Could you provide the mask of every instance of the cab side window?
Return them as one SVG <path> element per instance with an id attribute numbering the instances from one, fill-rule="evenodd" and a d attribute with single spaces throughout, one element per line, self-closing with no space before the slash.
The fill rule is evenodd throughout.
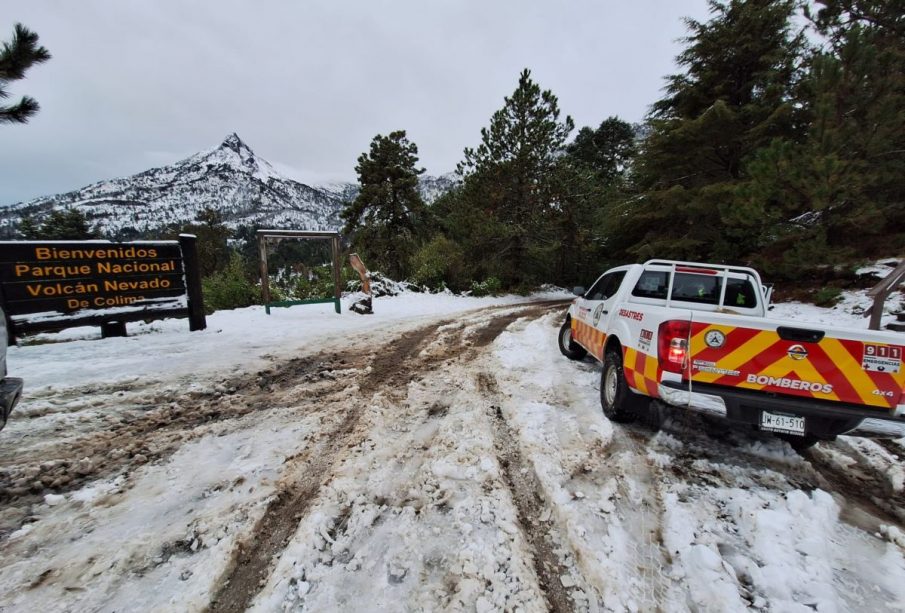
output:
<path id="1" fill-rule="evenodd" d="M 601 300 L 603 295 L 603 290 L 604 286 L 607 282 L 609 275 L 604 275 L 597 280 L 597 282 L 585 293 L 585 298 L 589 300 Z"/>
<path id="2" fill-rule="evenodd" d="M 626 274 L 626 271 L 619 271 L 606 276 L 609 277 L 607 284 L 604 288 L 604 295 L 608 298 L 615 296 Z"/>
<path id="3" fill-rule="evenodd" d="M 622 281 L 627 271 L 618 271 L 602 276 L 586 294 L 585 296 L 587 300 L 599 301 L 611 298 L 617 292 Z"/>
<path id="4" fill-rule="evenodd" d="M 674 278 L 672 294 L 672 299 L 698 303 L 715 305 L 719 304 L 720 293 L 722 288 L 722 277 L 689 273 L 676 273 Z"/>
<path id="5" fill-rule="evenodd" d="M 648 270 L 642 273 L 635 287 L 632 291 L 632 295 L 637 297 L 661 299 L 666 299 L 667 295 L 669 280 L 669 272 Z"/>
<path id="6" fill-rule="evenodd" d="M 728 308 L 736 307 L 739 308 L 753 308 L 757 306 L 756 290 L 749 279 L 735 279 L 729 278 L 727 282 L 724 301 L 723 305 Z"/>

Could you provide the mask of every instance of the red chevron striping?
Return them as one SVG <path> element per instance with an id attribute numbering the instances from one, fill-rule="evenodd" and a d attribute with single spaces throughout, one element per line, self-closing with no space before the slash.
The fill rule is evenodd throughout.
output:
<path id="1" fill-rule="evenodd" d="M 758 373 L 767 367 L 771 365 L 786 355 L 786 342 L 777 337 L 776 341 L 771 345 L 735 369 L 741 373 Z M 725 375 L 714 381 L 714 384 L 723 385 L 736 385 L 737 377 Z"/>
<path id="2" fill-rule="evenodd" d="M 827 382 L 833 385 L 833 390 L 841 401 L 858 403 L 862 403 L 861 397 L 856 389 L 841 370 L 836 369 L 835 364 L 832 359 L 823 349 L 819 344 L 809 344 L 808 348 L 810 355 L 809 361 Z M 828 373 L 821 369 L 818 365 L 825 365 L 837 372 L 839 376 L 832 376 L 833 373 Z"/>
<path id="3" fill-rule="evenodd" d="M 883 373 L 871 371 L 864 371 L 867 376 L 872 380 L 877 389 L 888 391 L 899 391 L 900 395 L 905 391 L 901 389 L 900 385 L 895 376 L 889 373 Z M 863 342 L 844 339 L 839 339 L 839 341 L 857 363 L 861 364 L 863 360 L 864 344 Z M 891 398 L 883 397 L 884 403 L 891 407 L 895 406 L 900 399 L 895 397 Z M 901 349 L 905 352 L 905 347 Z"/>
<path id="4" fill-rule="evenodd" d="M 726 335 L 726 339 L 724 345 L 719 348 L 713 348 L 707 347 L 694 355 L 694 359 L 716 362 L 723 359 L 736 350 L 742 348 L 744 344 L 759 334 L 761 330 L 750 328 L 735 328 Z"/>

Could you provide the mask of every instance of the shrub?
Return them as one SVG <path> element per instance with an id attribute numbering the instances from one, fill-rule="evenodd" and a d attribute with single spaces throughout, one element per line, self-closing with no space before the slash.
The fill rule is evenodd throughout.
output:
<path id="1" fill-rule="evenodd" d="M 825 286 L 816 291 L 814 297 L 814 304 L 818 306 L 827 307 L 834 306 L 841 298 L 841 291 L 839 288 L 830 286 Z"/>
<path id="2" fill-rule="evenodd" d="M 290 286 L 290 292 L 293 300 L 312 300 L 332 297 L 334 293 L 334 284 L 332 268 L 329 266 L 317 266 L 310 269 L 308 276 L 299 275 L 294 277 Z"/>
<path id="3" fill-rule="evenodd" d="M 434 290 L 444 289 L 448 286 L 453 290 L 464 289 L 465 285 L 462 276 L 464 257 L 461 249 L 458 244 L 442 235 L 438 235 L 419 249 L 411 259 L 411 268 L 415 283 L 426 286 Z"/>
<path id="4" fill-rule="evenodd" d="M 261 303 L 261 297 L 260 288 L 246 277 L 244 262 L 238 254 L 233 253 L 226 267 L 204 279 L 202 283 L 204 297 L 205 309 L 208 314 L 218 310 L 241 308 Z"/>
<path id="5" fill-rule="evenodd" d="M 478 297 L 499 294 L 502 288 L 502 283 L 498 277 L 489 277 L 481 282 L 472 281 L 471 288 L 471 295 Z"/>
<path id="6" fill-rule="evenodd" d="M 315 266 L 284 266 L 275 275 L 271 275 L 270 280 L 271 300 L 308 300 L 333 298 L 334 294 L 333 268 L 329 263 Z M 340 287 L 357 291 L 361 285 L 356 272 L 349 267 L 341 267 Z M 281 298 L 275 298 L 278 292 Z"/>

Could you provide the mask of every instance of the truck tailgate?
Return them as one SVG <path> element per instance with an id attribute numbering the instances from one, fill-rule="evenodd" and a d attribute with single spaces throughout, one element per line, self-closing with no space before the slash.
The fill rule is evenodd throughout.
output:
<path id="1" fill-rule="evenodd" d="M 886 409 L 895 409 L 901 400 L 905 386 L 905 370 L 902 366 L 903 344 L 894 332 L 829 328 L 789 322 L 719 313 L 694 313 L 690 335 L 689 369 L 693 387 L 694 382 L 707 383 Z"/>

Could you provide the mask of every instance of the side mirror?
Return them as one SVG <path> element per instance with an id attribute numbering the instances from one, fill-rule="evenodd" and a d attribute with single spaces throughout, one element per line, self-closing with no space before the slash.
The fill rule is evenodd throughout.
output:
<path id="1" fill-rule="evenodd" d="M 577 286 L 573 288 L 572 293 L 577 296 L 583 296 L 585 292 L 585 288 L 580 286 Z"/>

